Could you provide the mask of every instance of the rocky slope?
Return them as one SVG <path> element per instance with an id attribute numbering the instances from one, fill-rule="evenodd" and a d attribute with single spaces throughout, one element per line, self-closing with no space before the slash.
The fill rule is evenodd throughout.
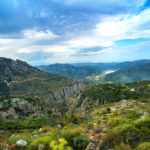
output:
<path id="1" fill-rule="evenodd" d="M 4 98 L 2 99 L 1 97 L 0 102 L 0 119 L 16 119 L 29 118 L 37 116 L 41 116 L 44 115 L 42 111 L 42 107 L 38 105 L 39 98 L 38 100 L 38 98 L 34 100 L 32 98 L 32 104 L 29 100 L 29 97 L 28 99 L 26 98 Z"/>
<path id="2" fill-rule="evenodd" d="M 44 120 L 38 119 L 26 121 L 20 120 L 24 123 L 17 122 L 13 120 L 9 121 L 4 120 L 0 121 L 0 129 L 0 148 L 5 149 L 9 147 L 9 149 L 23 150 L 25 149 L 32 150 L 43 149 L 50 150 L 54 150 L 53 146 L 57 147 L 62 146 L 63 149 L 70 150 L 71 148 L 74 150 L 110 150 L 108 149 L 117 150 L 149 150 L 150 146 L 150 109 L 149 111 L 150 103 L 150 81 L 143 81 L 127 84 L 108 84 L 96 86 L 83 90 L 76 101 L 78 105 L 75 111 L 70 111 L 63 113 L 59 119 L 59 124 L 51 126 L 48 122 L 46 125 Z M 88 100 L 86 106 L 84 105 L 87 98 Z M 10 128 L 14 132 L 12 133 L 10 132 Z M 91 89 L 91 93 L 89 93 L 89 89 Z M 6 133 L 4 129 L 8 129 Z M 19 132 L 15 130 L 19 128 Z M 41 122 L 45 123 L 42 126 Z M 83 101 L 80 102 L 81 97 Z M 21 142 L 22 145 L 17 144 Z M 23 143 L 27 143 L 24 146 Z M 9 125 L 6 124 L 9 122 Z"/>
<path id="3" fill-rule="evenodd" d="M 90 87 L 85 89 L 80 92 L 79 93 L 73 103 L 73 105 L 74 109 L 78 109 L 77 108 L 86 110 L 94 106 L 97 106 L 106 104 L 114 102 L 118 102 L 125 99 L 134 99 L 143 98 L 141 97 L 149 98 L 150 96 L 150 81 L 141 81 L 137 82 L 123 84 L 109 83 L 108 83 Z"/>
<path id="4" fill-rule="evenodd" d="M 25 62 L 18 60 L 13 60 L 4 58 L 0 58 L 0 96 L 17 96 L 15 97 L 22 96 L 34 96 L 43 97 L 47 99 L 54 100 L 66 99 L 67 98 L 74 95 L 77 91 L 83 89 L 81 88 L 85 88 L 83 83 L 79 83 L 60 76 L 51 74 L 41 71 L 38 69 L 31 66 Z"/>

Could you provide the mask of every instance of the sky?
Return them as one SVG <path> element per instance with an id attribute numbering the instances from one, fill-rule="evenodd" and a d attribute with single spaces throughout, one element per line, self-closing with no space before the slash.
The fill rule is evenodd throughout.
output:
<path id="1" fill-rule="evenodd" d="M 92 62 L 112 62 L 129 61 L 143 59 L 150 59 L 150 0 L 76 0 L 0 0 L 0 57 L 4 57 L 23 60 L 33 65 L 58 63 Z"/>

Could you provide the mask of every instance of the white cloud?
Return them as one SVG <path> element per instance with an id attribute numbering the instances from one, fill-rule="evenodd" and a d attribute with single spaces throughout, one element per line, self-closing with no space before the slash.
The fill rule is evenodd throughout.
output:
<path id="1" fill-rule="evenodd" d="M 49 62 L 68 62 L 85 60 L 98 61 L 105 61 L 104 57 L 108 55 L 107 59 L 109 58 L 115 57 L 113 53 L 117 54 L 117 50 L 112 49 L 113 44 L 118 40 L 126 39 L 149 38 L 150 36 L 150 27 L 145 27 L 146 24 L 150 24 L 150 8 L 144 10 L 138 14 L 132 15 L 128 14 L 124 15 L 105 16 L 95 27 L 95 28 L 85 32 L 79 32 L 75 33 L 72 30 L 72 33 L 68 33 L 68 35 L 64 37 L 59 36 L 54 34 L 51 30 L 44 31 L 36 30 L 38 29 L 26 30 L 22 31 L 23 37 L 19 39 L 8 39 L 0 38 L 0 56 L 10 56 L 14 58 L 16 55 L 16 53 L 31 53 L 41 51 L 52 53 L 54 53 L 53 58 L 47 59 L 44 61 Z M 104 47 L 104 49 L 99 51 L 93 52 L 88 52 L 87 51 L 88 55 L 83 55 L 79 57 L 80 53 L 78 56 L 74 54 L 80 49 L 90 48 L 92 47 Z M 37 43 L 40 41 L 45 41 L 49 41 L 56 40 L 54 44 L 38 45 Z M 140 3 L 143 1 L 137 1 Z"/>
<path id="2" fill-rule="evenodd" d="M 49 30 L 43 31 L 39 31 L 35 29 L 31 29 L 33 30 L 25 30 L 23 31 L 23 35 L 24 35 L 26 39 L 35 39 L 33 40 L 42 39 L 47 39 L 51 40 L 52 39 L 60 37 L 56 35 Z"/>
<path id="3" fill-rule="evenodd" d="M 143 27 L 145 23 L 146 23 L 150 22 L 150 9 L 147 9 L 145 10 L 139 14 L 135 15 L 118 15 L 111 17 L 109 16 L 103 19 L 100 23 L 96 25 L 95 29 L 92 30 L 90 34 L 78 35 L 77 35 L 71 39 L 66 41 L 57 43 L 57 45 L 54 45 L 50 47 L 50 48 L 46 50 L 52 52 L 52 49 L 58 51 L 65 52 L 70 51 L 70 54 L 74 53 L 71 49 L 72 47 L 78 49 L 93 47 L 100 46 L 105 47 L 109 47 L 113 46 L 114 42 L 118 40 L 127 39 L 147 38 L 149 38 L 150 36 L 150 28 L 146 29 Z"/>
<path id="4" fill-rule="evenodd" d="M 71 49 L 72 47 L 78 49 L 79 49 L 98 46 L 107 47 L 111 47 L 107 49 L 107 48 L 102 51 L 96 52 L 87 52 L 89 57 L 89 54 L 91 59 L 92 58 L 96 55 L 97 55 L 95 59 L 93 59 L 93 61 L 97 59 L 98 60 L 102 60 L 103 56 L 111 53 L 112 55 L 110 56 L 114 57 L 113 52 L 117 55 L 118 51 L 111 48 L 113 45 L 115 41 L 119 40 L 128 39 L 149 38 L 150 36 L 150 27 L 145 29 L 144 25 L 148 23 L 150 23 L 150 9 L 147 9 L 136 15 L 124 15 L 108 16 L 103 19 L 100 23 L 96 25 L 95 29 L 92 30 L 90 34 L 79 35 L 67 41 L 62 42 L 57 44 L 58 49 L 62 47 L 62 52 L 64 49 L 64 52 L 68 50 L 70 53 L 69 60 L 66 55 L 60 54 L 62 55 L 58 57 L 62 59 L 55 58 L 57 59 L 54 59 L 62 62 L 64 61 L 68 62 L 71 58 L 72 61 L 76 59 L 79 60 L 79 58 L 75 58 L 74 54 L 76 53 L 75 49 L 73 52 Z M 80 56 L 80 60 L 88 58 L 88 57 Z M 53 48 L 55 49 L 55 45 Z M 119 55 L 120 57 L 120 52 Z"/>
<path id="5" fill-rule="evenodd" d="M 58 38 L 60 37 L 54 34 L 49 30 L 45 31 L 39 31 L 35 29 L 31 29 L 33 30 L 26 30 L 22 31 L 22 33 L 23 37 L 18 39 L 10 39 L 0 38 L 0 47 L 1 45 L 0 52 L 0 56 L 6 57 L 10 57 L 14 58 L 16 57 L 16 53 L 30 53 L 38 51 L 42 51 L 45 46 L 41 46 L 36 44 L 37 42 L 45 40 L 50 41 Z"/>
<path id="6" fill-rule="evenodd" d="M 112 38 L 112 40 L 129 39 L 144 38 L 148 38 L 150 35 L 150 27 L 147 29 L 144 28 L 144 24 L 146 23 L 150 23 L 150 9 L 147 9 L 145 10 L 139 14 L 135 15 L 119 15 L 111 17 L 108 17 L 104 18 L 98 25 L 97 23 L 95 31 L 100 37 L 107 38 Z"/>

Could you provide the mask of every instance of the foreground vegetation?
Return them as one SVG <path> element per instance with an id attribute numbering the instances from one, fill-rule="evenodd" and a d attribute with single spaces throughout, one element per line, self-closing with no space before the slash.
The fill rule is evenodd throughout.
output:
<path id="1" fill-rule="evenodd" d="M 12 130 L 8 132 L 0 133 L 0 137 L 1 149 L 8 146 L 13 147 L 16 143 L 17 140 L 22 139 L 28 142 L 27 147 L 16 147 L 16 149 L 23 149 L 36 150 L 41 148 L 48 150 L 53 150 L 57 149 L 61 150 L 66 149 L 71 150 L 69 149 L 81 150 L 86 148 L 89 143 L 95 143 L 97 148 L 104 150 L 110 149 L 119 150 L 148 150 L 150 145 L 150 110 L 149 111 L 150 103 L 149 99 L 137 100 L 124 100 L 120 102 L 103 105 L 95 107 L 90 109 L 88 115 L 84 114 L 77 113 L 73 115 L 70 113 L 66 113 L 60 121 L 60 124 L 53 126 L 45 125 L 40 129 L 41 124 L 43 121 L 39 119 L 27 121 L 31 123 L 30 125 L 25 121 L 22 122 L 23 126 L 20 125 L 21 122 L 7 120 L 8 121 L 1 122 L 1 128 L 6 125 L 12 127 L 6 129 L 12 129 L 16 124 L 16 127 Z M 19 129 L 17 128 L 18 124 L 20 126 Z M 25 125 L 28 125 L 27 129 Z M 20 128 L 21 127 L 26 128 L 26 129 Z"/>
<path id="2" fill-rule="evenodd" d="M 72 101 L 69 110 L 64 111 L 60 113 L 60 117 L 57 117 L 57 123 L 51 123 L 51 118 L 45 118 L 41 117 L 29 118 L 19 120 L 15 119 L 0 119 L 0 149 L 33 150 L 88 150 L 89 145 L 92 145 L 93 150 L 106 150 L 110 149 L 117 150 L 149 150 L 150 148 L 150 97 L 149 93 L 150 89 L 149 82 L 145 81 L 141 81 L 143 82 L 120 85 L 122 84 L 108 84 L 100 85 L 88 88 L 81 92 L 79 97 Z M 19 140 L 24 140 L 27 144 L 24 146 L 16 145 Z M 93 103 L 89 103 L 90 100 Z M 100 101 L 100 103 L 96 102 Z"/>

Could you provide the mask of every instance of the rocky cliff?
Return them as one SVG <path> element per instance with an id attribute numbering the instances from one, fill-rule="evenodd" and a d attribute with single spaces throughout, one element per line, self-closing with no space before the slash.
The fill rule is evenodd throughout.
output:
<path id="1" fill-rule="evenodd" d="M 41 71 L 36 68 L 31 66 L 25 62 L 24 62 L 20 60 L 13 60 L 4 58 L 0 58 L 0 96 L 16 96 L 14 97 L 23 96 L 34 96 L 43 97 L 47 99 L 54 100 L 68 99 L 68 98 L 73 96 L 76 92 L 84 88 L 84 83 L 80 83 L 60 76 L 48 73 Z"/>
<path id="2" fill-rule="evenodd" d="M 61 89 L 54 91 L 51 92 L 49 96 L 49 99 L 56 100 L 60 100 L 64 99 L 68 100 L 70 98 L 74 98 L 76 95 L 76 93 L 83 89 L 87 86 L 89 86 L 88 82 L 87 84 L 85 83 L 77 83 L 72 86 L 68 87 L 64 87 Z"/>

